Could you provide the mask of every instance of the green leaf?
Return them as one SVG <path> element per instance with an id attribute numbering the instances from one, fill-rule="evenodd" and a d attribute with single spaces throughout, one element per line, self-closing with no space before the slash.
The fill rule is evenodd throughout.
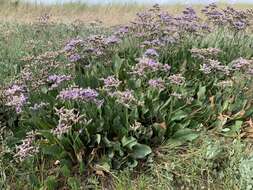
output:
<path id="1" fill-rule="evenodd" d="M 57 181 L 55 176 L 51 176 L 47 177 L 47 178 L 45 182 L 45 186 L 46 186 L 48 190 L 53 190 L 57 189 Z"/>
<path id="2" fill-rule="evenodd" d="M 46 145 L 42 144 L 41 147 L 43 153 L 47 155 L 50 155 L 58 157 L 62 153 L 62 149 L 56 144 L 50 145 Z"/>
<path id="3" fill-rule="evenodd" d="M 171 121 L 179 121 L 187 117 L 188 115 L 185 111 L 181 110 L 180 110 L 175 113 L 173 115 L 171 119 Z"/>
<path id="4" fill-rule="evenodd" d="M 66 177 L 69 177 L 71 173 L 67 165 L 63 165 L 65 166 L 61 167 L 60 172 L 61 170 L 62 175 Z"/>
<path id="5" fill-rule="evenodd" d="M 202 86 L 204 87 L 200 87 L 198 92 L 197 95 L 199 101 L 202 101 L 207 97 L 205 96 L 206 92 L 206 86 Z"/>
<path id="6" fill-rule="evenodd" d="M 213 159 L 218 157 L 222 151 L 222 147 L 221 149 L 220 145 L 216 144 L 217 145 L 210 145 L 207 147 L 206 158 L 209 159 Z"/>
<path id="7" fill-rule="evenodd" d="M 184 142 L 187 141 L 192 141 L 196 139 L 199 135 L 198 133 L 190 129 L 186 128 L 184 129 L 178 130 L 173 136 L 172 138 L 177 140 L 184 141 Z"/>
<path id="8" fill-rule="evenodd" d="M 80 190 L 81 184 L 79 180 L 75 177 L 71 177 L 67 179 L 69 180 L 67 182 L 70 187 L 71 190 Z"/>
<path id="9" fill-rule="evenodd" d="M 140 143 L 136 144 L 137 145 L 133 146 L 133 150 L 131 154 L 133 158 L 137 159 L 141 159 L 145 158 L 148 154 L 152 153 L 152 151 L 150 147 L 146 145 L 142 144 L 138 144 Z"/>
<path id="10" fill-rule="evenodd" d="M 124 136 L 121 141 L 123 147 L 125 147 L 129 145 L 130 144 L 134 144 L 132 143 L 136 144 L 137 142 L 137 141 L 134 137 L 130 136 L 132 137 L 126 137 Z"/>
<path id="11" fill-rule="evenodd" d="M 117 55 L 114 57 L 114 64 L 113 65 L 114 71 L 117 77 L 118 77 L 123 63 L 125 61 L 122 59 Z"/>

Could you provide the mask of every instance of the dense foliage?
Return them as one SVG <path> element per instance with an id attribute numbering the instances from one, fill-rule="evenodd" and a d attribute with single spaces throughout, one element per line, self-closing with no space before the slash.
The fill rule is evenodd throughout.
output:
<path id="1" fill-rule="evenodd" d="M 51 175 L 45 182 L 47 187 L 53 189 L 60 186 L 60 179 L 75 180 L 67 177 L 75 175 L 88 175 L 94 172 L 101 175 L 115 169 L 134 168 L 144 161 L 150 161 L 156 154 L 155 149 L 163 144 L 169 143 L 180 145 L 197 139 L 202 131 L 209 131 L 213 130 L 221 136 L 237 138 L 250 120 L 253 113 L 251 88 L 253 71 L 252 48 L 252 36 L 250 35 L 252 14 L 251 10 L 239 11 L 229 7 L 223 10 L 218 9 L 215 5 L 211 4 L 203 9 L 203 14 L 200 18 L 192 8 L 188 8 L 179 15 L 175 16 L 163 11 L 156 5 L 149 11 L 137 14 L 136 20 L 126 26 L 118 27 L 108 34 L 98 34 L 87 37 L 76 36 L 68 41 L 62 48 L 54 48 L 50 51 L 37 53 L 23 58 L 20 63 L 17 76 L 3 89 L 1 95 L 0 120 L 2 124 L 12 135 L 6 145 L 11 150 L 5 154 L 6 158 L 22 165 L 22 169 L 35 168 L 29 177 L 30 182 L 33 187 L 40 188 L 39 181 L 45 179 L 42 173 L 39 178 L 35 171 L 41 171 L 41 167 L 51 169 Z M 41 20 L 40 32 L 50 27 L 46 17 Z"/>

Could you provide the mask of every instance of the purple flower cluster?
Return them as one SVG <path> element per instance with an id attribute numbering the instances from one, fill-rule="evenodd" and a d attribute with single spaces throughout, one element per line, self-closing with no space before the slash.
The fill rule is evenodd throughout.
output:
<path id="1" fill-rule="evenodd" d="M 26 95 L 26 91 L 24 86 L 20 85 L 15 85 L 15 84 L 11 86 L 11 87 L 4 91 L 5 96 L 7 97 L 7 101 L 6 105 L 9 106 L 14 107 L 17 113 L 21 113 L 23 107 L 27 102 L 28 97 Z"/>
<path id="2" fill-rule="evenodd" d="M 226 7 L 225 9 L 219 10 L 217 6 L 215 4 L 211 4 L 207 6 L 201 11 L 205 14 L 205 15 L 209 21 L 215 24 L 222 25 L 227 25 L 237 30 L 244 30 L 249 25 L 249 21 L 252 17 L 252 13 L 248 12 L 249 11 L 235 10 L 234 8 L 230 7 Z"/>
<path id="3" fill-rule="evenodd" d="M 64 50 L 64 51 L 68 52 L 72 52 L 75 51 L 76 47 L 82 44 L 83 42 L 83 40 L 79 38 L 74 38 L 76 39 L 72 39 L 65 45 Z"/>
<path id="4" fill-rule="evenodd" d="M 134 92 L 130 90 L 127 90 L 123 91 L 117 91 L 113 93 L 111 93 L 111 96 L 116 98 L 116 101 L 121 104 L 127 107 L 130 107 L 131 104 L 133 104 L 137 103 L 137 101 L 134 96 L 133 93 Z"/>
<path id="5" fill-rule="evenodd" d="M 144 54 L 145 57 L 152 57 L 150 58 L 155 57 L 159 57 L 159 55 L 155 49 L 151 48 L 149 49 L 147 49 Z"/>
<path id="6" fill-rule="evenodd" d="M 252 60 L 248 60 L 241 57 L 240 58 L 233 60 L 231 63 L 232 68 L 236 70 L 245 69 L 249 67 L 251 65 L 253 65 L 253 61 Z"/>
<path id="7" fill-rule="evenodd" d="M 16 151 L 17 153 L 13 156 L 17 158 L 21 161 L 21 162 L 25 160 L 26 158 L 31 156 L 37 153 L 38 153 L 38 147 L 34 145 L 36 134 L 34 131 L 30 131 L 32 132 L 27 133 L 26 137 L 23 141 L 22 139 L 22 144 L 16 146 Z"/>
<path id="8" fill-rule="evenodd" d="M 213 72 L 220 72 L 226 75 L 229 75 L 230 73 L 230 69 L 229 67 L 225 65 L 221 65 L 221 63 L 217 60 L 207 59 L 209 60 L 204 61 L 207 63 L 205 63 L 201 66 L 200 71 L 201 71 L 206 74 L 209 74 Z"/>
<path id="9" fill-rule="evenodd" d="M 121 83 L 121 81 L 120 81 L 116 78 L 113 76 L 109 76 L 106 78 L 100 79 L 103 80 L 104 84 L 104 89 L 109 90 L 111 90 L 113 88 L 118 88 Z"/>
<path id="10" fill-rule="evenodd" d="M 56 74 L 48 76 L 48 79 L 47 80 L 51 85 L 50 89 L 54 89 L 58 87 L 62 82 L 71 80 L 72 78 L 71 76 L 63 75 L 54 75 Z"/>
<path id="11" fill-rule="evenodd" d="M 169 79 L 172 84 L 179 85 L 183 85 L 185 82 L 185 78 L 180 74 L 173 74 L 175 75 L 171 75 L 169 78 Z"/>
<path id="12" fill-rule="evenodd" d="M 134 72 L 135 73 L 139 75 L 143 75 L 145 72 L 146 71 L 155 71 L 159 70 L 159 69 L 161 66 L 161 64 L 153 59 L 144 57 L 137 60 L 140 61 L 135 65 Z"/>
<path id="13" fill-rule="evenodd" d="M 191 51 L 192 57 L 193 57 L 197 58 L 201 60 L 205 60 L 209 58 L 217 58 L 219 54 L 221 51 L 220 49 L 216 48 L 204 48 L 200 49 L 196 48 L 192 48 Z"/>
<path id="14" fill-rule="evenodd" d="M 63 90 L 61 91 L 57 97 L 58 98 L 64 100 L 77 100 L 89 102 L 93 102 L 99 105 L 100 104 L 102 103 L 101 100 L 99 100 L 97 99 L 99 95 L 97 91 L 93 89 L 89 88 L 84 89 L 82 88 L 80 88 L 74 87 L 69 89 Z"/>
<path id="15" fill-rule="evenodd" d="M 110 36 L 104 39 L 104 43 L 107 45 L 116 44 L 120 42 L 120 40 L 117 36 L 113 35 L 111 36 Z"/>
<path id="16" fill-rule="evenodd" d="M 83 120 L 84 116 L 85 115 L 81 115 L 80 117 L 80 113 L 73 109 L 67 109 L 63 107 L 59 109 L 56 109 L 56 113 L 59 117 L 58 124 L 56 128 L 51 131 L 53 134 L 59 136 L 57 137 L 61 137 L 64 134 L 68 133 L 72 128 L 72 126 L 78 123 L 82 120 Z"/>
<path id="17" fill-rule="evenodd" d="M 162 89 L 166 88 L 165 87 L 165 81 L 161 79 L 150 79 L 148 82 L 149 86 L 153 88 Z"/>
<path id="18" fill-rule="evenodd" d="M 75 53 L 73 55 L 72 53 L 69 57 L 69 61 L 72 62 L 76 62 L 80 60 L 81 58 L 81 56 L 79 54 Z"/>

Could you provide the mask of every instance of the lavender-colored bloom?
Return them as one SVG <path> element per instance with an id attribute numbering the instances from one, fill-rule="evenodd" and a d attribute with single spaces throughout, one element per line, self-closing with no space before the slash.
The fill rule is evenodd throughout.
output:
<path id="1" fill-rule="evenodd" d="M 119 38 L 114 35 L 110 36 L 106 38 L 105 38 L 104 42 L 106 45 L 115 44 L 119 42 L 121 40 Z"/>
<path id="2" fill-rule="evenodd" d="M 174 74 L 176 75 L 171 75 L 169 78 L 170 82 L 173 84 L 177 85 L 181 85 L 185 82 L 185 78 L 180 74 Z"/>
<path id="3" fill-rule="evenodd" d="M 38 103 L 40 104 L 36 103 L 31 107 L 30 108 L 31 110 L 36 111 L 40 109 L 49 105 L 49 103 L 42 102 Z"/>
<path id="4" fill-rule="evenodd" d="M 98 102 L 97 98 L 99 95 L 97 91 L 93 89 L 89 88 L 84 89 L 82 88 L 72 88 L 65 90 L 61 91 L 57 97 L 58 98 L 64 100 L 79 100 L 88 102 L 92 102 L 96 103 Z"/>
<path id="5" fill-rule="evenodd" d="M 72 39 L 65 45 L 64 50 L 65 51 L 67 52 L 74 51 L 77 46 L 78 45 L 84 42 L 82 41 L 84 40 L 82 40 L 78 38 L 74 39 Z"/>
<path id="6" fill-rule="evenodd" d="M 152 79 L 148 81 L 149 86 L 154 87 L 152 88 L 164 89 L 165 87 L 165 81 L 161 79 Z"/>
<path id="7" fill-rule="evenodd" d="M 115 32 L 115 35 L 122 36 L 128 33 L 129 33 L 129 26 L 123 26 L 119 28 L 118 31 Z"/>
<path id="8" fill-rule="evenodd" d="M 50 75 L 48 78 L 48 82 L 52 83 L 51 84 L 51 89 L 57 88 L 62 82 L 71 80 L 72 77 L 71 76 L 63 75 L 57 75 L 53 74 L 55 75 Z"/>
<path id="9" fill-rule="evenodd" d="M 135 66 L 132 73 L 139 75 L 143 75 L 145 72 L 146 71 L 152 71 L 150 72 L 158 71 L 161 67 L 162 65 L 158 62 L 150 58 L 144 57 L 137 60 L 140 61 Z"/>
<path id="10" fill-rule="evenodd" d="M 108 76 L 107 78 L 103 79 L 102 79 L 104 83 L 104 88 L 110 90 L 108 89 L 114 88 L 118 88 L 118 87 L 121 83 L 121 81 L 120 81 L 116 78 L 113 76 Z"/>
<path id="11" fill-rule="evenodd" d="M 207 60 L 209 58 L 214 58 L 218 56 L 221 51 L 220 49 L 216 48 L 204 48 L 200 49 L 196 48 L 192 48 L 191 50 L 192 56 L 202 60 Z"/>
<path id="12" fill-rule="evenodd" d="M 56 136 L 60 137 L 64 134 L 68 133 L 72 128 L 72 126 L 80 122 L 84 117 L 84 115 L 82 115 L 80 116 L 79 112 L 75 112 L 77 111 L 73 109 L 67 109 L 63 107 L 59 109 L 56 109 L 56 113 L 59 117 L 59 119 L 57 127 L 51 131 L 54 135 L 58 135 Z M 85 122 L 86 124 L 86 119 Z"/>
<path id="13" fill-rule="evenodd" d="M 206 63 L 201 66 L 200 71 L 204 72 L 205 74 L 209 74 L 214 71 L 215 72 L 219 71 L 220 72 L 221 72 L 226 75 L 229 75 L 230 74 L 230 70 L 228 66 L 222 65 L 221 64 L 218 60 L 215 60 L 210 59 L 206 60 Z"/>
<path id="14" fill-rule="evenodd" d="M 237 59 L 232 61 L 231 64 L 233 69 L 238 70 L 242 69 L 249 66 L 252 62 L 252 61 L 245 59 L 241 57 Z"/>
<path id="15" fill-rule="evenodd" d="M 147 49 L 144 54 L 145 57 L 159 57 L 159 55 L 155 49 L 151 48 L 149 49 Z"/>
<path id="16" fill-rule="evenodd" d="M 76 62 L 80 60 L 81 58 L 79 54 L 75 53 L 76 54 L 71 54 L 69 57 L 70 62 Z"/>
<path id="17" fill-rule="evenodd" d="M 9 88 L 10 89 L 5 90 L 4 94 L 5 94 L 7 98 L 7 102 L 6 105 L 9 106 L 14 107 L 17 113 L 21 113 L 22 111 L 23 106 L 27 103 L 28 98 L 25 94 L 25 87 L 23 86 L 18 85 L 14 85 Z"/>
<path id="18" fill-rule="evenodd" d="M 25 92 L 25 87 L 21 85 L 17 85 L 15 84 L 13 85 L 9 88 L 6 90 L 5 91 L 5 95 L 8 96 L 13 95 L 17 93 Z"/>
<path id="19" fill-rule="evenodd" d="M 240 21 L 235 21 L 237 22 L 233 22 L 234 27 L 239 30 L 245 29 L 246 28 L 246 24 L 244 22 Z"/>
<path id="20" fill-rule="evenodd" d="M 171 70 L 171 66 L 167 64 L 165 64 L 162 66 L 162 70 L 165 72 L 169 72 Z"/>
<path id="21" fill-rule="evenodd" d="M 16 149 L 17 153 L 13 156 L 17 158 L 21 161 L 21 162 L 25 160 L 27 158 L 37 153 L 38 153 L 38 147 L 34 146 L 34 144 L 36 133 L 32 131 L 28 133 L 27 133 L 26 137 L 23 141 L 22 139 L 22 144 L 21 144 L 17 146 L 16 145 Z"/>
<path id="22" fill-rule="evenodd" d="M 136 103 L 137 101 L 134 96 L 133 93 L 134 92 L 130 90 L 126 90 L 124 91 L 119 91 L 114 93 L 114 95 L 117 99 L 117 103 L 118 102 L 128 107 L 130 107 L 128 106 L 132 103 Z"/>
<path id="23" fill-rule="evenodd" d="M 200 69 L 200 71 L 201 71 L 205 74 L 210 74 L 212 72 L 212 68 L 208 65 L 207 64 L 203 64 Z"/>

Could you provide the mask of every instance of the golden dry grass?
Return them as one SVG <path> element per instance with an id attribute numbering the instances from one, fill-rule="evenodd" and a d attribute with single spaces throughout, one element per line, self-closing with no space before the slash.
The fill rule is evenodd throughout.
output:
<path id="1" fill-rule="evenodd" d="M 134 18 L 137 12 L 145 10 L 151 7 L 150 5 L 130 4 L 121 5 L 117 4 L 109 5 L 105 6 L 99 5 L 88 6 L 83 4 L 73 3 L 62 5 L 51 5 L 53 6 L 37 5 L 20 4 L 10 3 L 5 3 L 2 6 L 0 0 L 0 18 L 2 22 L 16 22 L 29 23 L 34 22 L 42 15 L 46 13 L 52 16 L 51 17 L 52 21 L 59 23 L 71 23 L 77 20 L 85 23 L 89 23 L 98 20 L 103 22 L 106 26 L 110 26 L 127 23 Z M 172 13 L 178 13 L 183 10 L 185 6 L 177 4 L 179 5 L 163 5 L 162 8 Z M 237 4 L 232 6 L 234 6 L 240 9 L 253 8 L 253 5 L 247 4 Z M 195 5 L 193 6 L 196 10 L 200 10 L 204 5 Z M 220 4 L 221 8 L 227 5 L 225 4 Z"/>

